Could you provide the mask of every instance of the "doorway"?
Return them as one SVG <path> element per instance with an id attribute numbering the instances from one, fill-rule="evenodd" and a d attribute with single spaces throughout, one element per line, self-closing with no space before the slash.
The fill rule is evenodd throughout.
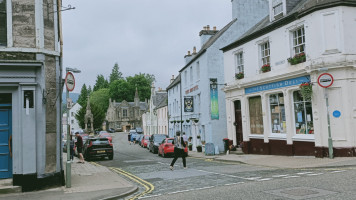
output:
<path id="1" fill-rule="evenodd" d="M 241 102 L 242 101 L 238 100 L 234 102 L 235 116 L 235 122 L 234 122 L 236 133 L 236 143 L 239 148 L 240 146 L 243 141 L 243 135 L 242 124 L 241 107 Z"/>
<path id="2" fill-rule="evenodd" d="M 13 153 L 12 146 L 12 94 L 10 93 L 0 93 L 0 178 L 12 178 L 12 151 Z"/>

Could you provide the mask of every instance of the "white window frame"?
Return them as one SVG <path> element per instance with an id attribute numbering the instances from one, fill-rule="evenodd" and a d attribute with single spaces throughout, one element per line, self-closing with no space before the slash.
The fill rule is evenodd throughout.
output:
<path id="1" fill-rule="evenodd" d="M 266 64 L 270 64 L 270 41 L 268 40 L 264 42 L 259 45 L 260 47 L 260 58 L 261 64 L 260 68 L 261 67 Z M 268 53 L 269 54 L 265 54 L 266 49 Z M 267 47 L 264 46 L 267 44 Z M 267 61 L 268 59 L 268 63 Z"/>
<path id="2" fill-rule="evenodd" d="M 293 56 L 300 53 L 305 52 L 305 30 L 304 26 L 300 26 L 298 27 L 292 31 L 291 36 L 292 34 L 292 48 Z M 302 37 L 302 42 L 300 43 L 298 43 L 298 38 Z M 298 34 L 299 29 L 300 30 L 302 30 L 301 35 Z M 301 51 L 299 47 L 300 47 L 303 46 L 303 51 Z M 296 43 L 297 41 L 297 45 Z"/>
<path id="3" fill-rule="evenodd" d="M 286 118 L 286 108 L 285 95 L 283 91 L 274 91 L 272 92 L 265 95 L 267 95 L 266 97 L 268 101 L 267 105 L 268 109 L 269 117 L 268 115 L 269 129 L 270 133 L 270 137 L 279 138 L 286 138 L 287 130 L 287 125 L 285 131 L 286 132 L 277 133 L 273 133 L 272 120 L 271 104 L 270 100 L 270 96 L 272 95 L 276 95 L 283 94 L 284 102 L 284 114 Z M 278 107 L 280 104 L 279 99 L 278 101 Z M 287 118 L 286 121 L 285 119 L 286 123 L 287 123 Z M 282 121 L 280 118 L 280 122 Z"/>
<path id="4" fill-rule="evenodd" d="M 235 71 L 236 73 L 240 73 L 240 72 L 244 73 L 244 56 L 243 51 L 238 51 L 240 52 L 235 53 L 235 67 L 236 65 Z"/>
<path id="5" fill-rule="evenodd" d="M 193 84 L 193 74 L 194 76 L 193 72 L 193 68 L 191 65 L 189 69 L 190 69 L 190 84 Z"/>
<path id="6" fill-rule="evenodd" d="M 198 61 L 196 64 L 196 70 L 197 74 L 196 72 L 197 76 L 197 81 L 201 80 L 200 79 L 200 64 Z"/>

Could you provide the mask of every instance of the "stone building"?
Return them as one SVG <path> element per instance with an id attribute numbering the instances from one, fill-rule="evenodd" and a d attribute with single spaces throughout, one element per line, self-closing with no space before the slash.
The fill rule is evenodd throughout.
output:
<path id="1" fill-rule="evenodd" d="M 262 154 L 309 156 L 323 157 L 328 156 L 356 156 L 356 69 L 356 39 L 354 35 L 356 28 L 356 1 L 330 0 L 326 1 L 308 0 L 297 1 L 293 0 L 269 0 L 269 7 L 264 11 L 269 14 L 237 40 L 223 48 L 225 80 L 227 85 L 224 89 L 226 96 L 226 106 L 228 137 L 236 143 L 242 142 L 244 153 Z M 325 82 L 329 82 L 333 85 L 326 89 L 322 87 Z"/>
<path id="2" fill-rule="evenodd" d="M 61 1 L 47 0 L 0 0 L 0 130 L 0 161 L 1 165 L 0 178 L 13 178 L 13 185 L 21 185 L 23 191 L 33 190 L 52 185 L 60 185 L 64 183 L 61 152 L 61 111 L 62 77 L 60 35 L 60 14 L 57 9 Z"/>
<path id="3" fill-rule="evenodd" d="M 107 124 L 108 128 L 120 129 L 123 131 L 128 131 L 133 128 L 140 127 L 142 127 L 142 117 L 141 119 L 142 114 L 146 111 L 148 107 L 147 102 L 140 102 L 137 89 L 136 90 L 134 100 L 134 102 L 129 102 L 125 101 L 125 100 L 120 103 L 119 103 L 115 101 L 109 100 L 109 106 L 106 115 Z"/>

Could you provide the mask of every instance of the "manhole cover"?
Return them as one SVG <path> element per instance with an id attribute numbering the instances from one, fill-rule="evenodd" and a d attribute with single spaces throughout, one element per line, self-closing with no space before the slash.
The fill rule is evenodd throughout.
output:
<path id="1" fill-rule="evenodd" d="M 264 191 L 267 193 L 283 197 L 297 200 L 311 198 L 319 197 L 329 195 L 337 193 L 335 192 L 329 191 L 315 188 L 301 187 L 296 187 L 292 188 L 287 188 L 275 190 L 268 191 Z"/>

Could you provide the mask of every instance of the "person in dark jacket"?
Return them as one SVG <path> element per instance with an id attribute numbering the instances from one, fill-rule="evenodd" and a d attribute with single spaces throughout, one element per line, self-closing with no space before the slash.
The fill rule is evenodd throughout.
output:
<path id="1" fill-rule="evenodd" d="M 183 166 L 185 170 L 186 168 L 186 155 L 184 151 L 185 147 L 186 147 L 186 143 L 183 138 L 183 137 L 180 136 L 180 132 L 178 130 L 176 133 L 176 137 L 175 137 L 173 142 L 174 146 L 174 158 L 171 163 L 170 165 L 170 169 L 173 170 L 174 168 L 174 164 L 178 158 L 179 157 L 181 156 L 183 161 Z"/>
<path id="2" fill-rule="evenodd" d="M 72 162 L 74 158 L 74 142 L 72 134 L 70 137 L 70 158 Z"/>
<path id="3" fill-rule="evenodd" d="M 78 131 L 77 133 L 76 131 L 75 135 L 77 139 L 76 146 L 80 161 L 78 162 L 80 163 L 84 163 L 84 160 L 82 152 L 83 150 L 83 140 Z"/>

